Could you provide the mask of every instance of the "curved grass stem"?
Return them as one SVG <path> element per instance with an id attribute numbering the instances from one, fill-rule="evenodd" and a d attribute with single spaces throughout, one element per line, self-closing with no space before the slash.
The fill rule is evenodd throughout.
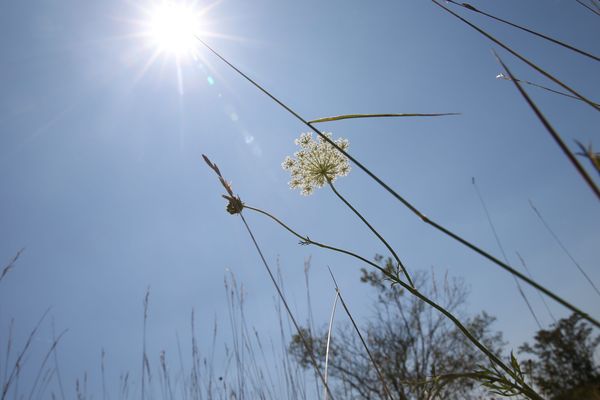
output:
<path id="1" fill-rule="evenodd" d="M 531 81 L 521 79 L 514 77 L 512 79 L 508 77 L 503 74 L 501 74 L 496 77 L 509 81 L 512 80 L 521 83 L 525 84 L 547 91 L 551 93 L 559 95 L 579 101 L 583 101 L 576 96 L 563 92 L 556 90 L 550 88 Z M 600 107 L 600 104 L 596 103 L 592 103 L 597 106 Z"/>
<path id="2" fill-rule="evenodd" d="M 319 247 L 348 255 L 358 259 L 377 268 L 381 272 L 389 276 L 389 273 L 383 268 L 363 257 L 349 251 L 339 248 L 334 247 L 321 243 L 312 240 L 307 236 L 305 237 L 299 234 L 295 231 L 290 228 L 284 223 L 276 217 L 269 213 L 263 210 L 249 206 L 245 204 L 243 209 L 248 209 L 262 214 L 268 217 L 273 220 L 293 235 L 299 239 L 301 244 L 310 244 Z"/>
<path id="3" fill-rule="evenodd" d="M 410 285 L 414 288 L 414 284 L 408 272 L 397 254 L 394 250 L 380 233 L 368 222 L 357 209 L 339 193 L 335 187 L 332 182 L 328 182 L 330 187 L 336 196 L 358 216 L 359 218 L 371 231 L 385 246 L 392 255 L 406 278 Z"/>

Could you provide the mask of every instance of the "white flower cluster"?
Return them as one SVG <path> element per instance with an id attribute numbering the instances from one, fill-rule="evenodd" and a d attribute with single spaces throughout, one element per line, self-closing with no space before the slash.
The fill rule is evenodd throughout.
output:
<path id="1" fill-rule="evenodd" d="M 350 170 L 350 166 L 347 157 L 343 155 L 340 151 L 320 137 L 316 141 L 312 137 L 312 133 L 302 133 L 299 138 L 295 140 L 295 144 L 300 146 L 300 150 L 295 153 L 293 158 L 288 155 L 282 164 L 283 170 L 289 170 L 291 174 L 291 178 L 289 185 L 291 189 L 300 188 L 302 195 L 308 196 L 317 188 L 323 187 L 326 183 L 335 181 L 338 176 L 346 176 Z M 349 147 L 348 139 L 339 138 L 333 142 L 345 151 Z M 333 137 L 331 133 L 324 133 L 329 138 Z"/>

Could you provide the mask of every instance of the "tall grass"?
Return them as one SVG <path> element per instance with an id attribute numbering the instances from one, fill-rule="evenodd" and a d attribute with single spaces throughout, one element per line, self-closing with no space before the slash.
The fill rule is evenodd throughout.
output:
<path id="1" fill-rule="evenodd" d="M 190 343 L 182 346 L 177 335 L 177 354 L 170 354 L 163 349 L 156 353 L 150 351 L 152 339 L 148 332 L 152 327 L 152 293 L 148 287 L 143 297 L 141 313 L 142 317 L 140 348 L 141 367 L 136 374 L 135 369 L 119 374 L 117 382 L 111 381 L 111 356 L 110 349 L 101 348 L 99 352 L 99 376 L 92 375 L 85 371 L 75 379 L 65 381 L 60 368 L 60 344 L 68 340 L 67 329 L 55 334 L 54 322 L 47 324 L 51 310 L 47 310 L 39 319 L 27 337 L 22 347 L 16 348 L 16 341 L 13 335 L 14 319 L 9 326 L 9 334 L 1 352 L 0 368 L 1 400 L 65 399 L 90 400 L 99 398 L 106 399 L 216 400 L 247 399 L 276 400 L 280 399 L 305 400 L 314 398 L 312 379 L 290 356 L 286 347 L 294 332 L 288 325 L 289 320 L 282 307 L 282 299 L 275 302 L 273 310 L 279 320 L 279 337 L 265 336 L 247 320 L 245 312 L 245 291 L 231 272 L 224 278 L 224 289 L 227 305 L 227 323 L 221 328 L 215 319 L 212 329 L 212 343 L 200 343 L 198 338 L 196 315 L 193 309 L 190 315 Z M 39 358 L 39 347 L 33 350 L 33 344 L 44 329 L 52 331 L 52 341 Z M 232 338 L 224 343 L 220 337 L 220 329 L 228 330 Z M 14 261 L 10 262 L 11 269 L 15 268 L 18 257 L 14 257 Z M 283 278 L 279 276 L 278 287 L 283 288 Z"/>

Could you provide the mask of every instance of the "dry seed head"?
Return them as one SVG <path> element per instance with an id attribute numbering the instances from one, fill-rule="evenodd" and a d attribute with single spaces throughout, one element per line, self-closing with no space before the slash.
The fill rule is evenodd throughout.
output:
<path id="1" fill-rule="evenodd" d="M 228 202 L 226 209 L 230 214 L 238 214 L 242 212 L 244 205 L 239 196 L 235 196 L 231 186 L 231 182 L 226 181 L 222 175 L 217 165 L 211 161 L 207 156 L 203 154 L 202 156 L 204 160 L 212 170 L 216 173 L 218 177 L 220 182 L 225 189 L 228 195 L 222 195 Z"/>
<path id="2" fill-rule="evenodd" d="M 244 207 L 244 204 L 239 197 L 240 196 L 229 196 L 223 195 L 224 198 L 228 200 L 228 203 L 226 207 L 226 211 L 233 215 L 241 213 Z"/>

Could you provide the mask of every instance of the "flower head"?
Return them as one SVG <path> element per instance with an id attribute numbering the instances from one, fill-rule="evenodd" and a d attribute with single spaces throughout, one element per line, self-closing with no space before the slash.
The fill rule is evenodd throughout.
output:
<path id="1" fill-rule="evenodd" d="M 312 133 L 303 133 L 294 141 L 301 149 L 294 154 L 294 158 L 289 156 L 283 161 L 282 166 L 284 170 L 289 170 L 291 174 L 291 179 L 289 183 L 291 189 L 300 188 L 302 195 L 309 195 L 317 188 L 323 187 L 327 182 L 333 182 L 340 176 L 344 176 L 348 174 L 350 170 L 350 166 L 346 157 L 332 145 L 320 137 L 316 140 L 312 138 Z M 338 138 L 333 142 L 343 150 L 347 149 L 349 145 L 346 139 Z M 329 138 L 331 138 L 331 133 L 324 133 Z"/>

